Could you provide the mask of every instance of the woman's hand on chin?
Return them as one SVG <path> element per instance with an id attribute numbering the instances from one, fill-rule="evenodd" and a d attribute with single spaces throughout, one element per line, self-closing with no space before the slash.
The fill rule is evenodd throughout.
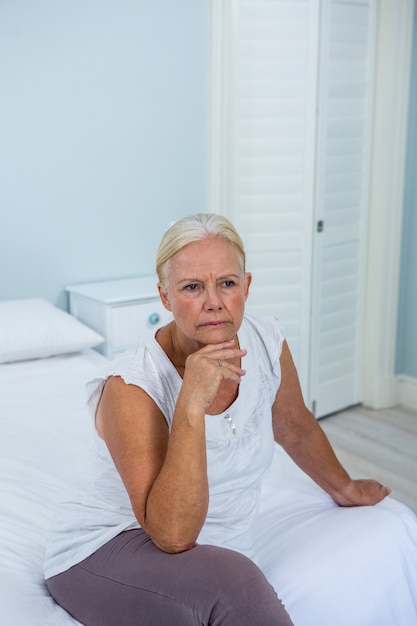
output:
<path id="1" fill-rule="evenodd" d="M 191 406 L 199 405 L 205 413 L 215 398 L 222 381 L 227 380 L 239 384 L 246 371 L 235 363 L 240 363 L 240 359 L 246 355 L 246 349 L 237 348 L 233 340 L 219 344 L 207 345 L 187 357 L 185 367 L 181 396 L 186 396 Z"/>

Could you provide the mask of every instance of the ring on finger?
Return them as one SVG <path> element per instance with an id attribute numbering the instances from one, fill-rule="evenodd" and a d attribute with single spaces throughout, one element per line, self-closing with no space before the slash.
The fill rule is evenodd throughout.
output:
<path id="1" fill-rule="evenodd" d="M 222 364 L 222 360 L 219 359 L 218 361 L 218 365 L 221 367 L 223 363 Z"/>

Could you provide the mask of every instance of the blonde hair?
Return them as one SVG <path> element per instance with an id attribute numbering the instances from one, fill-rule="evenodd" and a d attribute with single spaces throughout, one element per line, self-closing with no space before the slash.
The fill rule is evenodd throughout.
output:
<path id="1" fill-rule="evenodd" d="M 158 249 L 156 259 L 156 270 L 159 280 L 165 288 L 167 285 L 167 265 L 171 258 L 184 247 L 189 244 L 194 242 L 203 240 L 209 237 L 221 237 L 227 240 L 235 249 L 241 258 L 243 272 L 245 272 L 245 263 L 246 259 L 243 242 L 234 227 L 228 219 L 220 214 L 206 213 L 201 213 L 185 217 L 173 224 L 164 235 Z"/>

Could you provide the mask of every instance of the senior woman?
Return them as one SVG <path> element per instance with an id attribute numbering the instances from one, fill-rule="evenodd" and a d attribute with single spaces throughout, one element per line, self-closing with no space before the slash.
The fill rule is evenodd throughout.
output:
<path id="1" fill-rule="evenodd" d="M 154 339 L 134 352 L 111 363 L 104 374 L 88 384 L 90 408 L 95 417 L 96 439 L 90 467 L 56 517 L 45 569 L 49 591 L 64 608 L 86 626 L 127 625 L 162 626 L 254 626 L 291 625 L 295 619 L 279 599 L 281 592 L 278 580 L 301 575 L 289 566 L 269 581 L 261 569 L 259 543 L 259 504 L 263 477 L 270 466 L 276 441 L 305 473 L 341 507 L 376 504 L 385 498 L 390 489 L 373 480 L 352 480 L 337 459 L 321 427 L 304 404 L 297 374 L 279 322 L 273 318 L 244 314 L 252 276 L 245 269 L 245 255 L 241 239 L 229 221 L 218 214 L 199 214 L 181 219 L 165 233 L 157 253 L 158 288 L 163 305 L 172 313 L 172 322 L 158 330 Z M 344 597 L 327 617 L 324 602 L 303 626 L 352 623 Z M 269 555 L 279 569 L 280 553 Z M 327 571 L 328 580 L 344 573 Z M 375 626 L 372 621 L 363 621 L 360 626 Z M 279 529 L 279 510 L 275 521 Z"/>

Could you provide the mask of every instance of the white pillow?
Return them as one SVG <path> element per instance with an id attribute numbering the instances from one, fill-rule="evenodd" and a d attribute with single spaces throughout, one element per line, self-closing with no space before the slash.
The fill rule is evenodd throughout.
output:
<path id="1" fill-rule="evenodd" d="M 0 363 L 39 358 L 78 351 L 96 346 L 104 341 L 103 337 L 67 313 L 42 299 L 23 299 L 23 300 L 0 301 Z"/>

